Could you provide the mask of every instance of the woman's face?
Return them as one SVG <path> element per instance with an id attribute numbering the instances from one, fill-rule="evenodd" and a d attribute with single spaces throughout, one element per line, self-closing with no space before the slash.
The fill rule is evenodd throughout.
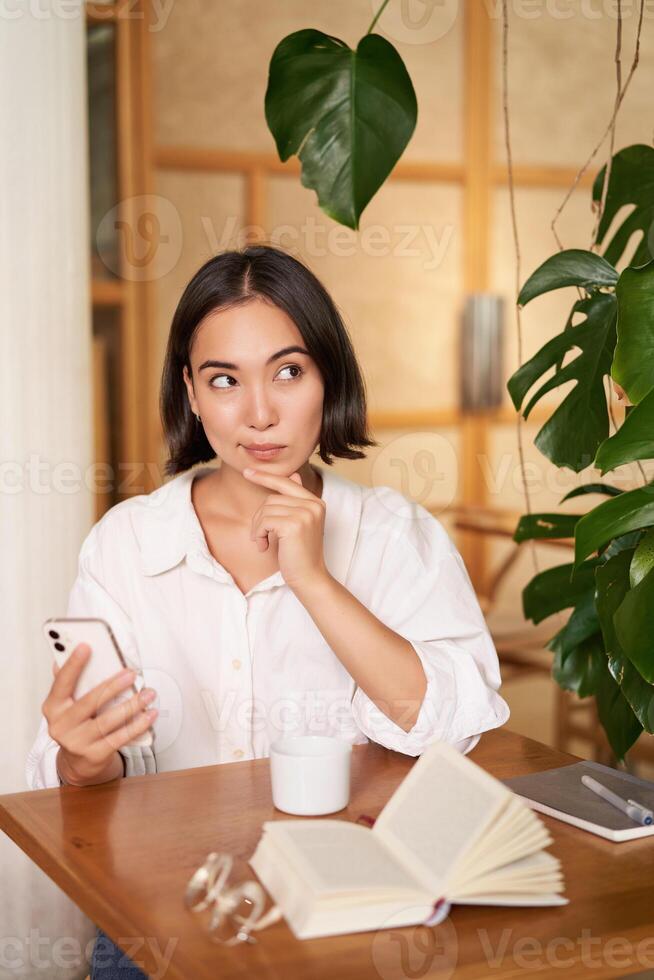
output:
<path id="1" fill-rule="evenodd" d="M 297 471 L 313 453 L 319 441 L 322 418 L 324 386 L 319 370 L 308 352 L 297 326 L 285 312 L 258 297 L 244 305 L 211 313 L 199 325 L 190 353 L 192 380 L 185 366 L 183 374 L 193 412 L 200 415 L 207 439 L 221 461 L 239 471 L 249 466 L 288 476 Z M 281 445 L 280 451 L 266 458 L 249 453 L 244 446 L 266 443 Z"/>

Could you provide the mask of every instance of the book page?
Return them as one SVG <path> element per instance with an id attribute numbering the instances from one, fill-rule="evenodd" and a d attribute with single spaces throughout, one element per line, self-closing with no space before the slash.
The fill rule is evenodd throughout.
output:
<path id="1" fill-rule="evenodd" d="M 432 744 L 415 764 L 376 820 L 372 833 L 381 838 L 404 865 L 436 898 L 447 893 L 447 883 L 464 855 L 485 832 L 512 795 L 503 785 L 449 745 L 440 742 Z"/>
<path id="2" fill-rule="evenodd" d="M 544 825 L 519 797 L 514 797 L 501 812 L 497 819 L 471 849 L 466 852 L 449 883 L 451 894 L 459 894 L 461 887 L 488 871 L 541 850 L 553 840 Z"/>
<path id="3" fill-rule="evenodd" d="M 488 895 L 511 892 L 520 892 L 530 894 L 545 892 L 551 893 L 563 890 L 563 875 L 559 860 L 547 852 L 538 852 L 503 866 L 477 878 L 466 887 L 456 888 L 454 896 L 456 899 L 484 894 Z"/>
<path id="4" fill-rule="evenodd" d="M 399 863 L 370 829 L 346 821 L 334 820 L 307 820 L 303 821 L 273 821 L 264 823 L 265 832 L 286 855 L 296 869 L 301 869 L 302 875 L 315 893 L 322 895 L 340 892 L 368 890 L 383 893 L 400 891 L 412 895 L 422 895 L 423 891 L 412 875 Z"/>

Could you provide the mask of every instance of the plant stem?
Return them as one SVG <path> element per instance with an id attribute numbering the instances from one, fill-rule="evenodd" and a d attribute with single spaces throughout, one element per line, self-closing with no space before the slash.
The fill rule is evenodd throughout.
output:
<path id="1" fill-rule="evenodd" d="M 371 23 L 366 34 L 370 34 L 372 31 L 388 3 L 390 0 L 383 0 L 382 5 Z"/>

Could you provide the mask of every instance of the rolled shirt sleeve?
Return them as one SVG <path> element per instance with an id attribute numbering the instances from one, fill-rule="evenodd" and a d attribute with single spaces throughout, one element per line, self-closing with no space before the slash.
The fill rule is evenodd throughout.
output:
<path id="1" fill-rule="evenodd" d="M 503 725 L 509 717 L 509 707 L 498 692 L 501 682 L 497 653 L 462 558 L 443 526 L 428 511 L 417 504 L 411 503 L 410 517 L 398 520 L 387 540 L 380 561 L 370 608 L 381 621 L 410 642 L 421 662 L 427 682 L 424 698 L 414 725 L 408 732 L 394 722 L 357 686 L 351 708 L 357 725 L 368 738 L 391 749 L 413 756 L 419 755 L 435 740 L 447 741 L 465 754 L 475 746 L 483 732 Z"/>
<path id="2" fill-rule="evenodd" d="M 93 527 L 84 541 L 80 551 L 77 577 L 70 592 L 66 618 L 100 618 L 105 620 L 111 628 L 128 665 L 140 671 L 140 657 L 129 617 L 121 606 L 109 593 L 103 583 L 102 551 L 99 546 L 101 522 Z M 41 716 L 40 726 L 34 743 L 28 754 L 26 766 L 27 785 L 32 789 L 53 788 L 61 785 L 56 766 L 56 758 L 59 746 L 49 735 L 46 718 Z M 118 750 L 124 759 L 125 776 L 152 774 L 156 772 L 156 759 L 151 746 L 126 745 Z M 141 677 L 137 676 L 135 686 L 139 689 L 143 686 Z"/>

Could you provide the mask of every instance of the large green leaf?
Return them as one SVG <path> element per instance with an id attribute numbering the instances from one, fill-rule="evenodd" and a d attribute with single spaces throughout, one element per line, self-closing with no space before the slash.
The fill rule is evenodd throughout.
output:
<path id="1" fill-rule="evenodd" d="M 654 148 L 644 144 L 637 144 L 623 148 L 613 157 L 605 206 L 598 229 L 597 243 L 602 243 L 617 213 L 625 206 L 633 205 L 604 250 L 604 256 L 613 266 L 617 266 L 632 236 L 636 234 L 640 241 L 631 260 L 631 265 L 639 265 L 651 259 L 651 246 L 647 241 L 654 219 Z M 592 193 L 593 201 L 598 205 L 601 200 L 603 183 L 606 167 L 602 167 L 594 182 Z"/>
<path id="2" fill-rule="evenodd" d="M 570 650 L 556 649 L 552 670 L 553 677 L 562 688 L 575 692 L 581 698 L 588 697 L 596 692 L 602 673 L 606 669 L 605 656 L 600 632 L 596 632 L 591 637 L 587 637 L 575 647 Z"/>
<path id="3" fill-rule="evenodd" d="M 629 579 L 629 571 L 635 548 L 625 550 L 614 556 L 606 562 L 597 566 L 595 572 L 595 578 L 596 588 L 595 601 L 605 646 L 607 653 L 616 653 L 620 651 L 613 622 L 613 617 L 630 588 Z"/>
<path id="4" fill-rule="evenodd" d="M 595 695 L 599 717 L 612 749 L 619 758 L 624 758 L 624 754 L 634 743 L 642 731 L 642 726 L 610 672 L 602 634 L 597 627 L 598 623 L 587 596 L 579 605 L 579 613 L 575 627 L 566 635 L 567 627 L 560 631 L 550 644 L 554 649 L 554 661 L 552 665 L 552 675 L 559 686 L 584 698 Z M 591 624 L 596 628 L 588 637 L 583 634 L 591 629 Z M 576 645 L 572 642 L 574 632 L 580 640 Z M 576 609 L 569 621 L 575 617 Z"/>
<path id="5" fill-rule="evenodd" d="M 637 585 L 628 591 L 613 617 L 616 638 L 622 650 L 646 681 L 654 684 L 654 568 Z"/>
<path id="6" fill-rule="evenodd" d="M 609 543 L 601 552 L 600 559 L 600 563 L 604 563 L 624 550 L 633 549 L 637 546 L 642 536 L 645 532 L 641 530 L 637 530 L 628 532 L 613 539 Z"/>
<path id="7" fill-rule="evenodd" d="M 617 340 L 611 372 L 612 378 L 624 389 L 632 403 L 636 406 L 654 387 L 654 260 L 637 268 L 630 267 L 624 270 L 616 286 L 618 309 L 616 330 Z"/>
<path id="8" fill-rule="evenodd" d="M 544 261 L 531 275 L 524 284 L 518 296 L 518 305 L 523 306 L 536 297 L 550 291 L 569 286 L 578 286 L 589 289 L 614 286 L 618 279 L 618 273 L 609 262 L 596 253 L 590 251 L 577 249 L 568 249 L 556 253 Z"/>
<path id="9" fill-rule="evenodd" d="M 613 617 L 630 588 L 630 568 L 635 549 L 631 548 L 616 555 L 596 569 L 596 595 L 595 600 L 608 660 L 608 667 L 615 681 L 619 686 L 643 728 L 651 734 L 654 730 L 654 687 L 647 682 L 623 652 L 617 638 L 613 621 Z"/>
<path id="10" fill-rule="evenodd" d="M 623 493 L 602 503 L 580 518 L 576 526 L 575 539 L 575 561 L 577 565 L 612 539 L 629 532 L 654 525 L 654 483 Z"/>
<path id="11" fill-rule="evenodd" d="M 599 718 L 615 755 L 620 759 L 624 759 L 626 753 L 638 739 L 642 732 L 642 727 L 618 684 L 614 680 L 605 661 L 604 668 L 597 684 L 595 694 Z"/>
<path id="12" fill-rule="evenodd" d="M 654 734 L 654 685 L 648 684 L 636 668 L 621 652 L 620 654 L 608 654 L 608 664 L 610 672 L 625 697 L 643 729 L 650 734 Z"/>
<path id="13" fill-rule="evenodd" d="M 638 460 L 654 458 L 654 387 L 639 404 L 629 409 L 622 424 L 616 433 L 601 444 L 597 453 L 594 464 L 603 474 L 621 465 Z"/>
<path id="14" fill-rule="evenodd" d="M 573 312 L 585 313 L 586 318 L 582 323 L 568 328 L 547 343 L 511 376 L 507 386 L 515 408 L 519 410 L 528 391 L 547 371 L 556 366 L 561 357 L 574 348 L 580 348 L 580 353 L 539 387 L 524 409 L 523 414 L 526 419 L 534 405 L 548 392 L 567 382 L 576 381 L 574 386 L 536 436 L 535 443 L 541 452 L 557 466 L 565 466 L 577 472 L 591 464 L 599 446 L 609 433 L 609 419 L 603 377 L 609 374 L 615 343 L 616 302 L 614 294 L 597 292 L 591 297 L 574 303 Z"/>
<path id="15" fill-rule="evenodd" d="M 524 618 L 531 620 L 536 624 L 554 613 L 576 605 L 594 585 L 594 574 L 598 561 L 594 558 L 576 568 L 571 564 L 565 564 L 548 569 L 536 575 L 522 591 Z"/>
<path id="16" fill-rule="evenodd" d="M 551 513 L 538 513 L 534 514 L 523 515 L 520 519 L 513 537 L 516 542 L 535 539 L 562 539 L 574 537 L 576 523 L 579 519 L 579 515 Z"/>
<path id="17" fill-rule="evenodd" d="M 329 216 L 353 229 L 358 228 L 360 215 L 399 159 L 414 130 L 417 116 L 417 101 L 411 80 L 398 52 L 385 38 L 373 33 L 363 37 L 354 52 L 345 42 L 318 30 L 304 29 L 289 35 L 278 44 L 271 59 L 265 102 L 266 119 L 282 162 L 297 153 L 302 165 L 302 184 L 317 192 L 319 205 Z"/>
<path id="18" fill-rule="evenodd" d="M 645 577 L 654 566 L 654 528 L 652 528 L 643 535 L 636 548 L 630 565 L 629 574 L 629 583 L 632 588 L 639 584 L 641 580 Z"/>
<path id="19" fill-rule="evenodd" d="M 589 589 L 577 604 L 564 627 L 555 634 L 548 644 L 548 648 L 564 658 L 578 646 L 601 630 L 595 603 L 594 589 Z"/>
<path id="20" fill-rule="evenodd" d="M 616 496 L 623 492 L 622 490 L 609 484 L 599 483 L 589 483 L 574 488 L 562 497 L 560 503 L 579 496 L 591 494 L 596 494 L 608 496 Z"/>

